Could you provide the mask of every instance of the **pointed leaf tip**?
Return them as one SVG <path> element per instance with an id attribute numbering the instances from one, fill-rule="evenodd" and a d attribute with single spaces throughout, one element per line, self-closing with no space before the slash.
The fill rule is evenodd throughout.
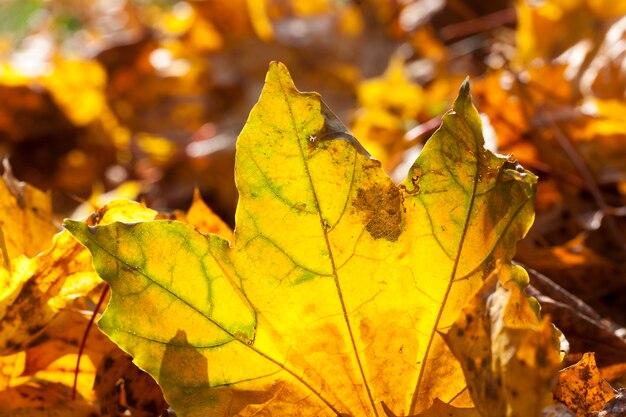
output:
<path id="1" fill-rule="evenodd" d="M 464 114 L 468 117 L 475 119 L 474 122 L 481 126 L 476 109 L 473 105 L 471 96 L 470 91 L 470 80 L 468 75 L 461 85 L 459 89 L 459 93 L 452 106 L 454 111 L 459 112 Z M 469 113 L 476 113 L 475 117 Z M 483 133 L 480 133 L 481 138 Z"/>
<path id="2" fill-rule="evenodd" d="M 266 86 L 275 82 L 279 83 L 281 85 L 281 89 L 287 91 L 292 90 L 298 92 L 292 79 L 289 71 L 285 65 L 281 62 L 277 61 L 271 61 L 269 67 L 266 77 L 265 82 Z"/>
<path id="3" fill-rule="evenodd" d="M 462 83 L 459 92 L 459 96 L 469 96 L 470 94 L 470 80 L 469 76 L 467 76 Z"/>
<path id="4" fill-rule="evenodd" d="M 69 219 L 65 219 L 63 222 L 63 224 L 64 228 L 71 232 L 76 229 L 77 223 L 79 223 L 79 222 Z"/>

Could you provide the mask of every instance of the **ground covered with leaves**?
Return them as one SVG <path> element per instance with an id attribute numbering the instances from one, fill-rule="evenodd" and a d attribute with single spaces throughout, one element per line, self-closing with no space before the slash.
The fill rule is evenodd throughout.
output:
<path id="1" fill-rule="evenodd" d="M 626 222 L 626 7 L 620 2 L 594 0 L 527 2 L 268 0 L 117 2 L 14 0 L 0 5 L 0 153 L 3 158 L 0 206 L 0 416 L 232 416 L 609 417 L 626 415 Z"/>

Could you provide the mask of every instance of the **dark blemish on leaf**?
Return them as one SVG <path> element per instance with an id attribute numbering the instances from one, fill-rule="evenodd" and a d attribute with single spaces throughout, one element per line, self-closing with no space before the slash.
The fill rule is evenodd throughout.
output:
<path id="1" fill-rule="evenodd" d="M 27 332 L 30 334 L 28 335 L 33 335 L 40 331 L 42 327 L 38 325 L 32 325 L 28 327 Z"/>
<path id="2" fill-rule="evenodd" d="M 493 269 L 494 271 L 496 266 L 495 261 L 492 257 L 487 263 L 484 268 L 482 274 L 482 280 L 485 281 L 493 271 Z"/>
<path id="3" fill-rule="evenodd" d="M 591 379 L 592 372 L 591 371 L 588 365 L 578 369 L 579 378 L 584 381 L 587 381 Z"/>
<path id="4" fill-rule="evenodd" d="M 357 189 L 357 196 L 353 204 L 356 210 L 364 215 L 366 229 L 374 239 L 378 239 L 383 238 L 391 242 L 397 241 L 402 231 L 404 210 L 400 191 L 392 182 L 388 186 L 380 185 L 375 185 L 368 189 Z"/>
<path id="5" fill-rule="evenodd" d="M 547 358 L 547 352 L 546 348 L 542 346 L 538 346 L 535 356 L 536 362 L 537 363 L 539 367 L 544 368 L 548 366 L 549 364 Z"/>
<path id="6" fill-rule="evenodd" d="M 471 315 L 467 314 L 466 317 L 466 321 L 468 324 L 472 323 L 473 319 L 473 317 Z"/>
<path id="7" fill-rule="evenodd" d="M 462 337 L 464 336 L 464 332 L 463 329 L 459 329 L 461 328 L 457 329 L 456 333 L 458 337 Z"/>
<path id="8" fill-rule="evenodd" d="M 39 335 L 29 343 L 29 346 L 36 346 L 41 344 L 47 341 L 50 337 L 46 333 L 42 333 Z"/>
<path id="9" fill-rule="evenodd" d="M 104 370 L 107 371 L 113 366 L 114 362 L 113 358 L 109 357 L 107 357 L 103 365 Z"/>

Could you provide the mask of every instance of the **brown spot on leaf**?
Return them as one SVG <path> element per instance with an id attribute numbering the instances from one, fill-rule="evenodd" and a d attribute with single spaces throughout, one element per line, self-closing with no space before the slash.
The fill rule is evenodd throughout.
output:
<path id="1" fill-rule="evenodd" d="M 402 231 L 403 219 L 403 208 L 401 195 L 399 190 L 393 183 L 386 186 L 377 184 L 368 189 L 358 188 L 356 200 L 354 202 L 355 209 L 363 214 L 366 222 L 366 229 L 374 239 L 378 239 L 383 238 L 392 242 L 397 241 Z"/>

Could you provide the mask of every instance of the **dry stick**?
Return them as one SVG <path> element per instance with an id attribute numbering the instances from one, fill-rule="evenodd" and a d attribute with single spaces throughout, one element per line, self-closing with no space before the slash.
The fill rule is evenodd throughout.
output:
<path id="1" fill-rule="evenodd" d="M 515 9 L 511 8 L 506 8 L 486 15 L 471 19 L 458 23 L 448 25 L 444 27 L 439 31 L 441 38 L 445 41 L 466 36 L 477 33 L 487 32 L 487 31 L 506 24 L 515 23 L 517 19 Z"/>
<path id="2" fill-rule="evenodd" d="M 414 127 L 405 133 L 404 138 L 407 143 L 412 146 L 425 134 L 433 131 L 437 129 L 441 123 L 442 115 L 438 115 L 429 120 Z"/>
<path id="3" fill-rule="evenodd" d="M 77 385 L 77 381 L 79 372 L 79 368 L 81 359 L 86 343 L 88 335 L 98 313 L 105 299 L 109 289 L 108 285 L 106 285 L 102 292 L 85 331 L 82 338 L 79 350 L 78 355 L 75 371 L 73 386 L 72 391 L 72 400 L 76 400 Z"/>
<path id="4" fill-rule="evenodd" d="M 586 187 L 591 194 L 596 204 L 603 214 L 608 224 L 609 233 L 614 241 L 624 250 L 626 250 L 626 238 L 619 232 L 620 228 L 611 214 L 610 207 L 606 202 L 602 193 L 595 181 L 594 177 L 586 163 L 574 145 L 561 130 L 548 112 L 543 112 L 550 126 L 550 128 L 557 142 L 574 165 L 576 169 L 582 177 L 586 184 Z M 520 94 L 524 101 L 537 108 L 538 111 L 543 111 L 541 106 L 535 106 L 533 100 L 527 92 L 525 83 L 521 81 L 518 74 L 513 72 Z M 534 128 L 523 104 L 521 108 L 530 127 Z"/>

